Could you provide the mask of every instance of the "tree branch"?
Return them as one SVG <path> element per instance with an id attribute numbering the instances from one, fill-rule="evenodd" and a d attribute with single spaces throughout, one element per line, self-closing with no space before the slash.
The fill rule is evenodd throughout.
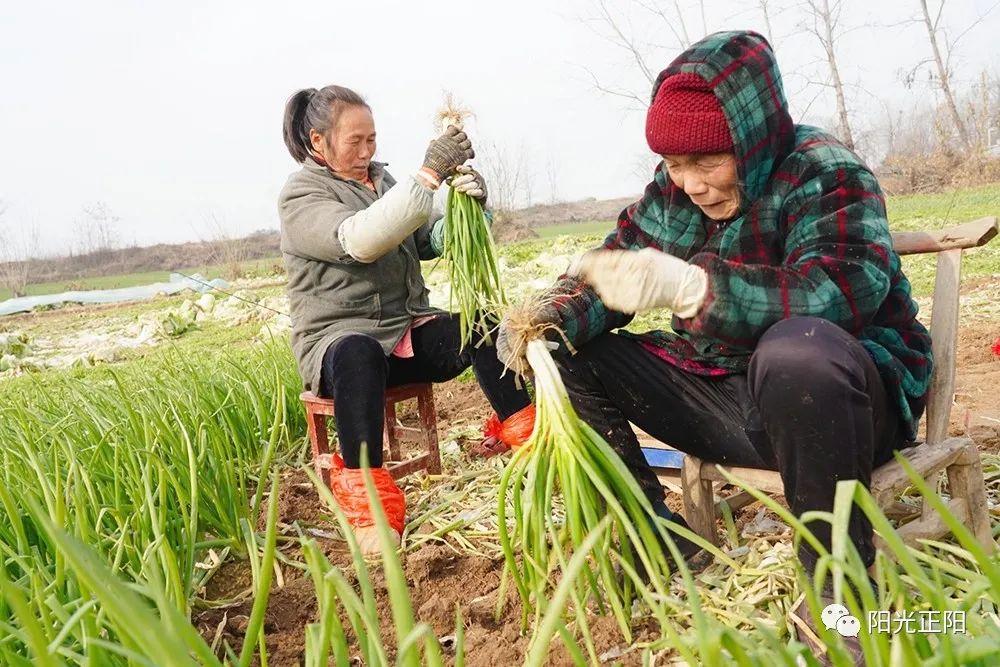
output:
<path id="1" fill-rule="evenodd" d="M 654 4 L 640 0 L 635 0 L 636 4 L 648 12 L 658 17 L 673 35 L 682 48 L 686 48 L 690 43 L 685 23 L 682 15 L 678 14 L 678 19 L 675 23 L 679 23 L 683 32 L 683 36 L 679 34 L 674 26 L 675 22 L 668 18 L 665 12 Z"/>
<path id="2" fill-rule="evenodd" d="M 600 0 L 598 4 L 604 16 L 605 21 L 618 37 L 618 44 L 632 54 L 634 60 L 647 80 L 651 83 L 655 82 L 655 77 L 651 72 L 644 59 L 632 40 L 624 33 L 609 11 L 604 0 Z"/>
<path id="3" fill-rule="evenodd" d="M 1000 5 L 1000 0 L 999 0 L 971 23 L 960 33 L 952 40 L 945 45 L 949 53 L 956 47 L 958 42 L 967 34 L 979 24 L 995 9 Z"/>
<path id="4" fill-rule="evenodd" d="M 635 93 L 627 90 L 611 88 L 602 84 L 596 74 L 588 67 L 584 65 L 579 66 L 591 77 L 594 88 L 600 92 L 636 102 L 639 106 L 638 108 L 643 109 L 648 106 L 648 100 L 641 98 Z"/>

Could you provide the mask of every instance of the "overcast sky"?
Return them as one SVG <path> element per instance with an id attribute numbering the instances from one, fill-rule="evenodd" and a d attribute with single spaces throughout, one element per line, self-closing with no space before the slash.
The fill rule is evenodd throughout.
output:
<path id="1" fill-rule="evenodd" d="M 533 177 L 530 192 L 535 202 L 625 196 L 640 192 L 646 179 L 637 168 L 648 152 L 643 137 L 644 113 L 626 100 L 595 91 L 588 69 L 608 86 L 646 92 L 647 84 L 629 54 L 604 37 L 608 26 L 584 20 L 599 13 L 595 1 L 514 0 L 482 2 L 223 2 L 176 0 L 172 2 L 17 2 L 10 0 L 0 7 L 0 196 L 8 208 L 1 223 L 11 227 L 37 226 L 46 253 L 69 248 L 83 207 L 102 200 L 118 217 L 121 242 L 147 244 L 211 237 L 213 216 L 233 234 L 277 227 L 276 196 L 294 165 L 280 138 L 284 100 L 297 88 L 339 83 L 363 93 L 373 108 L 379 135 L 379 156 L 398 177 L 417 169 L 432 133 L 432 117 L 448 89 L 477 112 L 471 132 L 481 148 L 491 142 L 523 157 Z M 860 124 L 884 115 L 879 98 L 898 108 L 932 98 L 927 85 L 908 92 L 899 82 L 899 73 L 930 53 L 919 25 L 887 27 L 917 14 L 918 0 L 846 0 L 845 28 L 881 21 L 882 27 L 853 29 L 837 47 Z M 818 45 L 801 30 L 802 10 L 771 0 L 773 38 L 795 117 L 823 123 L 833 115 L 830 98 L 819 85 Z M 961 41 L 955 65 L 962 85 L 977 80 L 984 67 L 995 67 L 1000 11 L 994 11 Z M 632 2 L 607 0 L 627 33 L 661 48 L 648 47 L 651 68 L 659 70 L 679 51 L 672 35 Z M 754 3 L 705 0 L 707 30 L 766 27 Z M 944 16 L 954 35 L 990 8 L 996 0 L 950 0 Z M 692 40 L 704 34 L 698 2 L 680 0 Z M 672 11 L 673 1 L 657 3 Z"/>

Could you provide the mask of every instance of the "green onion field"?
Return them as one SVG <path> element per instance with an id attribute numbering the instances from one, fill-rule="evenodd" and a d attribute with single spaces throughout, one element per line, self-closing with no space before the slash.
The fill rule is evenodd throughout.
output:
<path id="1" fill-rule="evenodd" d="M 654 535 L 612 451 L 592 432 L 565 416 L 558 373 L 538 379 L 537 395 L 554 448 L 547 453 L 539 445 L 485 461 L 465 454 L 489 412 L 471 374 L 435 387 L 444 473 L 411 475 L 400 482 L 409 503 L 402 549 L 365 562 L 338 507 L 312 471 L 297 373 L 288 343 L 287 300 L 273 279 L 243 280 L 229 294 L 185 295 L 110 307 L 66 308 L 0 318 L 0 665 L 241 665 L 573 665 L 820 665 L 795 635 L 787 613 L 800 599 L 816 597 L 794 558 L 794 544 L 810 537 L 781 501 L 769 497 L 733 513 L 724 505 L 720 546 L 700 571 L 672 567 L 654 548 L 670 534 Z M 985 552 L 962 524 L 953 526 L 956 536 L 914 548 L 903 546 L 865 488 L 842 482 L 835 509 L 827 518 L 843 534 L 850 503 L 859 505 L 888 543 L 875 564 L 877 594 L 847 595 L 848 610 L 862 621 L 861 645 L 868 665 L 1000 665 L 1000 555 Z M 982 451 L 994 537 L 1000 536 L 1000 359 L 988 349 L 1000 336 L 1000 241 L 965 253 L 956 398 L 951 432 L 971 436 Z M 575 254 L 597 244 L 613 221 L 541 229 L 541 238 L 498 247 L 499 287 L 515 305 L 552 282 Z M 1000 212 L 1000 186 L 889 200 L 893 229 L 939 228 Z M 888 612 L 962 616 L 963 632 L 868 632 L 868 621 Z M 932 308 L 933 258 L 921 257 L 904 262 L 926 322 Z M 449 306 L 449 278 L 459 269 L 441 261 L 423 265 L 433 304 Z M 857 555 L 847 548 L 824 558 L 844 582 L 862 582 L 867 574 Z M 947 479 L 932 488 L 917 477 L 902 502 L 943 508 Z M 852 665 L 840 635 L 828 630 L 831 664 Z M 585 481 L 589 469 L 603 469 L 613 482 L 603 489 Z M 669 325 L 662 317 L 644 316 L 629 325 L 636 330 Z M 564 477 L 552 480 L 554 456 L 562 457 Z M 133 284 L 125 276 L 95 286 Z M 470 318 L 477 304 L 462 300 Z"/>

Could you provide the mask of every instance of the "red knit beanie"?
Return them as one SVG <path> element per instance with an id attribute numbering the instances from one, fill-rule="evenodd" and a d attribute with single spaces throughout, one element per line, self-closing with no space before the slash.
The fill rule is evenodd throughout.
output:
<path id="1" fill-rule="evenodd" d="M 647 113 L 646 130 L 647 143 L 653 152 L 660 155 L 668 154 L 714 153 L 732 151 L 733 145 L 729 127 L 721 105 L 707 82 L 695 74 L 686 72 L 670 76 L 662 82 Z"/>

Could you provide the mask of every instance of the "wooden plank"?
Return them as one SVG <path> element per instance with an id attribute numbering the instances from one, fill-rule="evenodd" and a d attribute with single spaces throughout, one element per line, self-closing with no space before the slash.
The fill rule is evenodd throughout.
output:
<path id="1" fill-rule="evenodd" d="M 422 383 L 404 385 L 388 388 L 386 391 L 386 400 L 393 402 L 402 402 L 413 398 L 417 398 L 424 393 L 429 385 Z"/>
<path id="2" fill-rule="evenodd" d="M 395 480 L 401 477 L 416 471 L 428 468 L 429 464 L 433 463 L 433 457 L 429 454 L 424 454 L 407 459 L 404 461 L 387 461 L 386 466 Z M 317 456 L 314 460 L 315 466 L 328 486 L 329 471 L 333 466 L 333 461 L 332 454 L 327 453 Z"/>
<path id="3" fill-rule="evenodd" d="M 780 475 L 777 471 L 731 466 L 724 466 L 725 470 L 744 483 L 766 493 L 772 493 L 783 494 L 784 488 Z M 715 465 L 706 465 L 702 467 L 702 478 L 714 481 L 727 481 L 725 477 L 718 471 Z"/>
<path id="4" fill-rule="evenodd" d="M 928 394 L 927 413 L 927 442 L 934 444 L 943 441 L 947 434 L 955 386 L 955 362 L 957 343 L 959 308 L 959 293 L 961 266 L 961 249 L 942 251 L 938 256 L 932 311 L 931 329 L 934 370 Z"/>
<path id="5" fill-rule="evenodd" d="M 300 398 L 305 406 L 308 413 L 319 414 L 329 416 L 334 416 L 334 401 L 331 399 L 317 397 L 313 392 L 305 391 L 300 394 Z"/>
<path id="6" fill-rule="evenodd" d="M 329 436 L 327 427 L 326 416 L 312 412 L 307 411 L 307 430 L 313 453 L 314 463 L 317 474 L 323 483 L 328 486 L 330 482 L 330 464 L 329 460 L 324 465 L 324 459 L 331 459 L 333 455 L 329 453 Z"/>
<path id="7" fill-rule="evenodd" d="M 926 231 L 898 232 L 892 233 L 893 246 L 897 253 L 902 255 L 939 252 L 954 249 L 972 248 L 982 246 L 996 236 L 998 231 L 997 218 L 992 216 L 940 230 Z"/>
<path id="8" fill-rule="evenodd" d="M 676 449 L 653 437 L 652 435 L 644 431 L 633 424 L 630 424 L 637 439 L 643 447 L 658 449 L 664 449 L 673 450 Z"/>
<path id="9" fill-rule="evenodd" d="M 397 463 L 391 463 L 387 466 L 393 478 L 398 479 L 411 473 L 420 470 L 429 468 L 434 463 L 430 454 L 423 454 Z"/>
<path id="10" fill-rule="evenodd" d="M 756 501 L 755 497 L 745 490 L 742 490 L 730 496 L 722 499 L 717 504 L 717 506 L 726 503 L 732 512 L 734 512 Z"/>
<path id="11" fill-rule="evenodd" d="M 968 438 L 956 437 L 945 440 L 937 445 L 926 443 L 910 448 L 902 450 L 901 453 L 919 474 L 929 479 L 956 461 L 961 463 L 967 455 L 966 448 L 972 443 Z M 895 502 L 900 492 L 912 484 L 911 480 L 904 469 L 897 461 L 893 460 L 876 469 L 873 473 L 871 483 L 871 493 L 880 507 L 886 507 Z M 932 486 L 934 480 L 930 479 Z"/>
<path id="12" fill-rule="evenodd" d="M 703 468 L 708 467 L 699 459 L 689 455 L 685 460 L 681 471 L 683 498 L 683 514 L 691 529 L 713 544 L 718 545 L 718 537 L 716 529 L 715 503 L 712 483 L 702 477 Z"/>
<path id="13" fill-rule="evenodd" d="M 909 505 L 900 501 L 896 501 L 884 508 L 884 512 L 887 517 L 894 520 L 899 520 L 910 519 L 921 514 L 921 508 Z"/>
<path id="14" fill-rule="evenodd" d="M 676 485 L 680 485 L 681 481 L 681 470 L 677 469 L 661 468 L 653 468 L 653 470 L 661 484 L 665 486 L 671 484 Z"/>
<path id="15" fill-rule="evenodd" d="M 425 439 L 423 429 L 399 425 L 397 424 L 395 428 L 395 435 L 398 441 L 416 443 L 423 443 Z"/>
<path id="16" fill-rule="evenodd" d="M 424 384 L 418 394 L 418 411 L 424 439 L 424 443 L 427 453 L 426 467 L 429 474 L 440 474 L 442 470 L 437 429 L 437 416 L 432 385 Z"/>
<path id="17" fill-rule="evenodd" d="M 967 446 L 973 450 L 970 454 L 975 456 L 975 462 L 963 465 L 952 465 L 947 470 L 951 497 L 964 499 L 967 503 L 969 514 L 967 526 L 989 553 L 996 549 L 996 544 L 993 540 L 980 455 L 973 443 Z"/>
<path id="18" fill-rule="evenodd" d="M 936 539 L 948 533 L 949 529 L 939 514 L 931 513 L 930 515 L 926 515 L 899 528 L 897 532 L 905 543 L 916 546 L 919 539 Z M 963 523 L 968 520 L 968 507 L 965 498 L 954 498 L 947 503 L 949 512 L 955 516 Z"/>
<path id="19" fill-rule="evenodd" d="M 310 403 L 307 409 L 309 413 L 330 417 L 334 417 L 334 405 L 332 400 L 323 399 L 319 399 Z"/>
<path id="20" fill-rule="evenodd" d="M 384 413 L 384 419 L 383 440 L 388 450 L 386 459 L 392 461 L 398 461 L 402 459 L 401 450 L 399 444 L 398 433 L 399 425 L 396 412 L 396 405 L 395 401 L 387 400 L 385 404 Z"/>
<path id="21" fill-rule="evenodd" d="M 675 476 L 665 476 L 657 473 L 657 478 L 661 485 L 667 492 L 683 496 L 683 490 L 681 483 L 680 471 L 672 471 L 677 473 Z"/>
<path id="22" fill-rule="evenodd" d="M 969 464 L 974 462 L 971 458 L 975 449 L 968 438 L 954 437 L 936 445 L 925 443 L 902 451 L 903 455 L 918 473 L 926 477 L 932 477 L 953 463 Z M 873 471 L 871 491 L 880 507 L 894 508 L 899 493 L 912 484 L 902 466 L 894 460 Z M 779 472 L 752 468 L 724 467 L 727 472 L 746 484 L 766 493 L 783 494 L 783 485 Z M 726 479 L 713 464 L 701 463 L 700 468 L 701 480 L 725 481 Z M 978 462 L 978 453 L 974 459 Z"/>

